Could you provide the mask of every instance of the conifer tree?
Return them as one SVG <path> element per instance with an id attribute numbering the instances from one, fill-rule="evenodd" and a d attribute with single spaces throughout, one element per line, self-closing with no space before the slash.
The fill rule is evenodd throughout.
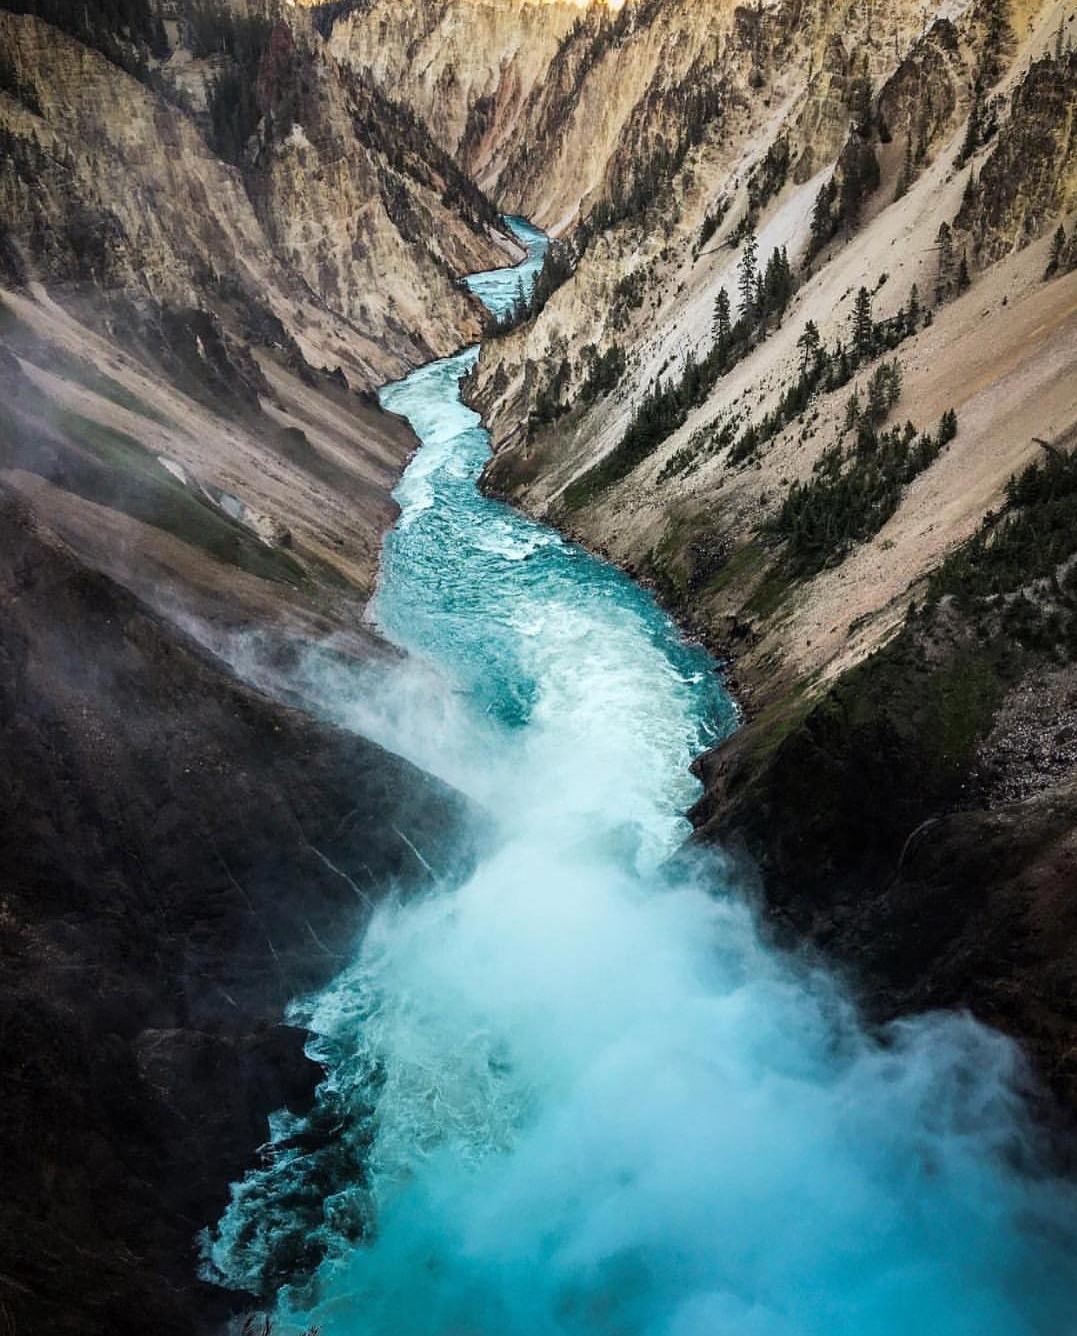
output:
<path id="1" fill-rule="evenodd" d="M 714 341 L 720 352 L 724 353 L 728 348 L 731 341 L 732 330 L 731 305 L 727 290 L 723 287 L 719 290 L 715 303 L 714 316 L 712 330 Z"/>
<path id="2" fill-rule="evenodd" d="M 914 282 L 911 289 L 905 313 L 905 325 L 909 334 L 915 333 L 919 324 L 922 309 L 918 285 Z"/>
<path id="3" fill-rule="evenodd" d="M 810 258 L 814 258 L 834 235 L 834 226 L 832 212 L 833 204 L 837 196 L 837 186 L 832 178 L 822 186 L 814 204 L 810 227 L 811 237 L 809 252 Z"/>
<path id="4" fill-rule="evenodd" d="M 870 358 L 874 350 L 875 336 L 871 295 L 865 287 L 861 287 L 857 295 L 853 316 L 853 342 L 861 361 Z"/>
<path id="5" fill-rule="evenodd" d="M 954 260 L 952 231 L 948 223 L 942 222 L 937 235 L 938 247 L 938 266 L 935 293 L 936 301 L 941 302 L 950 295 L 953 281 L 953 266 Z"/>
<path id="6" fill-rule="evenodd" d="M 1060 224 L 1053 236 L 1050 251 L 1048 263 L 1044 278 L 1050 278 L 1059 272 L 1066 247 L 1066 233 L 1064 227 Z"/>
<path id="7" fill-rule="evenodd" d="M 957 160 L 957 166 L 962 167 L 975 154 L 981 143 L 981 130 L 984 111 L 982 89 L 977 85 L 974 94 L 967 123 L 965 136 Z"/>
<path id="8" fill-rule="evenodd" d="M 814 366 L 822 350 L 822 342 L 817 325 L 812 320 L 808 320 L 804 330 L 798 341 L 798 347 L 801 351 L 801 376 L 807 375 L 810 368 Z"/>
<path id="9" fill-rule="evenodd" d="M 741 312 L 749 321 L 759 315 L 756 307 L 757 293 L 757 270 L 758 242 L 754 229 L 750 229 L 745 240 L 738 271 Z"/>

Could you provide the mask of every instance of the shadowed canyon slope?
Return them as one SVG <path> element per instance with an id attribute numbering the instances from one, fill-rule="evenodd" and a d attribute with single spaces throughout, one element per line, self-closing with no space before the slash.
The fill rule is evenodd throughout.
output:
<path id="1" fill-rule="evenodd" d="M 0 709 L 3 890 L 0 1003 L 4 1105 L 0 1120 L 7 1200 L 0 1227 L 4 1266 L 3 1315 L 15 1330 L 84 1333 L 183 1332 L 227 1315 L 222 1296 L 196 1282 L 195 1234 L 224 1208 L 228 1183 L 242 1172 L 266 1137 L 266 1116 L 280 1106 L 307 1108 L 321 1071 L 302 1055 L 303 1036 L 280 1025 L 288 1001 L 336 973 L 369 909 L 363 888 L 423 884 L 429 876 L 415 850 L 436 847 L 468 856 L 460 801 L 395 757 L 258 695 L 106 577 L 89 571 L 5 489 L 0 499 L 0 555 L 5 611 L 0 639 Z"/>
<path id="2" fill-rule="evenodd" d="M 518 255 L 492 208 L 409 113 L 335 67 L 301 14 L 288 24 L 255 6 L 28 6 L 0 10 L 0 660 L 3 860 L 0 1003 L 6 1108 L 1 1123 L 10 1207 L 4 1214 L 0 1321 L 21 1332 L 191 1331 L 225 1315 L 220 1295 L 197 1283 L 195 1235 L 222 1210 L 229 1187 L 266 1139 L 268 1114 L 284 1103 L 304 1107 L 321 1072 L 302 1056 L 302 1036 L 280 1027 L 286 1003 L 336 972 L 369 908 L 367 888 L 425 883 L 422 847 L 465 848 L 462 801 L 398 759 L 241 685 L 219 654 L 238 658 L 279 696 L 298 648 L 330 637 L 345 659 L 390 655 L 365 621 L 383 535 L 398 513 L 390 495 L 416 442 L 405 424 L 382 413 L 371 390 L 387 378 L 478 336 L 484 317 L 455 275 Z"/>

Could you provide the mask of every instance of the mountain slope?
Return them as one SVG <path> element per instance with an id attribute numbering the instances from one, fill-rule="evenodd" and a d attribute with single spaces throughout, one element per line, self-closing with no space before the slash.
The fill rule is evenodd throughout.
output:
<path id="1" fill-rule="evenodd" d="M 90 24 L 84 42 L 33 17 L 0 12 L 0 138 L 0 253 L 8 286 L 0 306 L 14 398 L 5 410 L 5 476 L 86 558 L 166 609 L 236 625 L 255 611 L 287 626 L 353 627 L 373 586 L 380 540 L 394 513 L 390 493 L 414 444 L 409 432 L 380 413 L 368 392 L 382 381 L 477 337 L 482 323 L 479 305 L 454 282 L 457 272 L 500 263 L 516 252 L 489 204 L 406 111 L 335 66 L 300 12 L 290 27 L 267 10 L 192 5 L 182 36 L 148 68 L 124 57 L 131 49 Z M 233 530 L 212 541 L 205 527 Z M 251 559 L 229 558 L 229 543 Z"/>
<path id="2" fill-rule="evenodd" d="M 305 1108 L 322 1073 L 302 1054 L 303 1036 L 279 1023 L 289 1000 L 332 977 L 368 909 L 348 874 L 376 885 L 426 882 L 413 849 L 446 845 L 468 858 L 462 802 L 394 756 L 260 696 L 108 578 L 91 572 L 7 490 L 0 486 L 0 579 L 5 609 L 0 636 L 0 849 L 5 871 L 0 900 L 0 1059 L 5 1097 L 0 1115 L 6 1203 L 0 1219 L 4 1272 L 0 1311 L 9 1328 L 25 1333 L 126 1333 L 206 1331 L 235 1302 L 196 1281 L 196 1233 L 220 1216 L 229 1190 L 266 1138 L 267 1116 L 284 1104 Z"/>
<path id="3" fill-rule="evenodd" d="M 224 1209 L 229 1185 L 255 1159 L 274 1109 L 307 1106 L 321 1071 L 302 1056 L 304 1037 L 280 1024 L 288 1001 L 333 976 L 371 905 L 365 887 L 425 883 L 415 850 L 437 843 L 467 860 L 473 816 L 457 797 L 396 758 L 279 703 L 295 652 L 331 637 L 338 654 L 358 661 L 392 653 L 365 622 L 384 533 L 397 513 L 391 494 L 416 443 L 406 424 L 381 412 L 372 388 L 478 336 L 483 311 L 455 282 L 458 271 L 500 263 L 516 253 L 490 206 L 410 114 L 332 63 L 304 16 L 257 5 L 165 5 L 166 23 L 141 0 L 58 7 L 45 0 L 0 6 L 0 804 L 4 874 L 0 897 L 0 1023 L 5 1106 L 0 1122 L 9 1204 L 0 1221 L 0 1324 L 25 1332 L 209 1331 L 242 1302 L 196 1282 L 196 1235 Z M 243 685 L 230 665 L 238 659 L 276 698 Z"/>

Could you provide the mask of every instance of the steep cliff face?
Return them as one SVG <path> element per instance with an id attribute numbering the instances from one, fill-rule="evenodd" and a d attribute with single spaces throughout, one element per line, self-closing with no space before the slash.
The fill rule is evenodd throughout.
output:
<path id="1" fill-rule="evenodd" d="M 467 863 L 469 817 L 458 799 L 396 758 L 259 696 L 108 578 L 92 572 L 0 484 L 0 833 L 4 876 L 0 899 L 0 1067 L 5 1095 L 0 1115 L 6 1201 L 0 1216 L 4 1322 L 22 1333 L 183 1333 L 209 1329 L 228 1315 L 225 1296 L 196 1282 L 196 1235 L 225 1208 L 229 1182 L 240 1176 L 266 1138 L 267 1115 L 285 1104 L 305 1108 L 322 1073 L 302 1055 L 303 1036 L 280 1026 L 285 1004 L 336 973 L 368 909 L 356 885 L 423 884 L 427 876 L 413 850 L 451 848 Z"/>
<path id="2" fill-rule="evenodd" d="M 488 235 L 493 213 L 419 130 L 382 100 L 339 77 L 312 35 L 266 25 L 243 175 L 209 148 L 195 120 L 97 53 L 33 18 L 0 14 L 13 87 L 1 95 L 0 119 L 8 151 L 0 181 L 0 219 L 33 275 L 49 282 L 91 282 L 103 290 L 144 292 L 159 302 L 193 305 L 204 301 L 207 281 L 230 283 L 259 298 L 317 356 L 334 343 L 349 347 L 352 376 L 368 387 L 431 355 L 450 352 L 479 331 L 478 308 L 453 284 L 450 263 L 497 265 L 505 256 Z M 218 61 L 204 72 L 203 82 L 223 80 Z M 189 59 L 182 66 L 189 87 L 194 80 Z M 172 62 L 166 62 L 161 76 L 167 88 Z"/>
<path id="3" fill-rule="evenodd" d="M 826 602 L 847 596 L 856 567 L 856 618 L 869 621 L 957 540 L 971 533 L 1014 469 L 1033 453 L 1022 413 L 1037 409 L 1045 439 L 1060 434 L 1071 423 L 1071 379 L 1057 375 L 1071 340 L 1070 280 L 1042 288 L 1054 228 L 1075 206 L 1069 185 L 1068 60 L 1040 59 L 1055 44 L 1064 8 L 1046 3 L 1033 13 L 1008 11 L 990 95 L 994 125 L 984 116 L 970 142 L 973 83 L 986 52 L 981 9 L 931 23 L 913 41 L 883 27 L 884 13 L 866 15 L 874 64 L 866 73 L 834 31 L 843 21 L 831 8 L 824 28 L 813 28 L 806 6 L 798 10 L 799 26 L 768 38 L 784 79 L 736 89 L 732 67 L 725 76 L 741 112 L 722 112 L 670 183 L 625 222 L 592 238 L 574 274 L 530 325 L 485 348 L 473 390 L 499 437 L 491 484 L 685 592 L 703 625 L 738 616 L 771 562 L 756 546 L 749 578 L 712 594 L 701 589 L 717 574 L 716 555 L 763 531 L 795 479 L 805 480 L 842 427 L 848 393 L 867 379 L 843 375 L 840 389 L 819 386 L 782 419 L 778 406 L 800 379 L 806 355 L 798 343 L 809 321 L 831 350 L 850 341 L 855 293 L 863 286 L 877 324 L 897 317 L 917 287 L 917 330 L 890 327 L 879 336 L 904 364 L 903 410 L 929 424 L 947 407 L 944 392 L 966 410 L 960 443 L 965 487 L 943 457 L 916 486 L 931 492 L 953 522 L 918 531 L 896 578 L 885 547 L 851 553 L 839 581 L 824 571 L 775 617 L 761 619 L 751 660 L 766 681 L 779 658 L 804 676 L 850 662 L 845 636 L 822 629 Z M 752 228 L 758 236 L 758 272 L 783 248 L 791 269 L 791 291 L 719 375 L 713 361 L 715 298 L 725 289 L 734 323 L 743 304 L 741 239 Z M 979 293 L 964 294 L 962 235 L 1005 207 L 1006 264 L 991 271 Z M 627 369 L 611 392 L 592 377 L 594 355 L 618 348 Z M 619 449 L 647 404 L 665 415 L 635 454 Z M 656 407 L 654 387 L 681 385 L 690 358 L 701 368 L 683 402 Z M 878 541 L 904 548 L 915 525 L 899 519 Z M 837 114 L 820 112 L 819 84 L 848 117 L 839 137 Z M 853 652 L 864 653 L 892 622 L 883 614 Z M 1054 87 L 1037 124 L 1031 87 Z M 709 528 L 710 572 L 692 555 Z M 824 152 L 835 156 L 802 185 L 798 163 L 818 168 Z M 985 303 L 999 334 L 985 341 L 981 321 Z M 975 379 L 946 383 L 961 366 L 976 369 Z M 733 65 L 740 68 L 751 43 L 741 42 Z M 762 427 L 767 441 L 753 448 L 752 433 Z M 966 269 L 980 263 L 970 240 Z M 1026 142 L 1020 162 L 1010 143 Z M 999 429 L 1010 432 L 1002 458 Z"/>
<path id="4" fill-rule="evenodd" d="M 478 4 L 456 0 L 424 0 L 403 6 L 391 0 L 374 0 L 370 4 L 344 5 L 332 22 L 329 49 L 337 59 L 370 79 L 373 84 L 414 109 L 446 151 L 453 155 L 469 175 L 507 205 L 498 187 L 506 158 L 521 140 L 542 151 L 524 118 L 526 107 L 548 78 L 548 72 L 562 42 L 577 23 L 592 21 L 574 0 L 550 3 L 527 0 L 479 0 Z"/>
<path id="5" fill-rule="evenodd" d="M 453 351 L 482 332 L 480 311 L 455 281 L 460 274 L 504 263 L 509 256 L 492 242 L 498 222 L 496 211 L 432 142 L 422 126 L 396 104 L 339 69 L 311 38 L 298 40 L 290 27 L 279 22 L 269 36 L 257 78 L 260 125 L 246 151 L 250 193 L 275 250 L 326 306 L 363 331 L 377 331 L 390 347 L 400 349 L 411 365 Z M 377 367 L 380 378 L 398 368 Z"/>
<path id="6" fill-rule="evenodd" d="M 374 582 L 380 538 L 394 514 L 390 493 L 413 444 L 410 432 L 382 416 L 368 394 L 372 386 L 478 336 L 482 311 L 453 275 L 508 259 L 514 247 L 496 231 L 494 210 L 410 114 L 336 67 L 300 13 L 289 26 L 256 7 L 192 9 L 205 17 L 140 80 L 90 45 L 37 19 L 0 11 L 0 258 L 8 285 L 0 310 L 16 393 L 5 410 L 4 466 L 9 480 L 89 560 L 155 603 L 214 626 L 239 624 L 256 608 L 288 631 L 355 627 Z"/>
<path id="7" fill-rule="evenodd" d="M 543 391 L 567 359 L 572 373 L 560 388 L 564 401 L 587 379 L 582 351 L 590 345 L 639 350 L 638 384 L 682 360 L 690 347 L 700 357 L 708 346 L 715 291 L 723 283 L 736 301 L 735 248 L 749 226 L 759 227 L 763 262 L 774 245 L 804 256 L 813 204 L 832 175 L 839 213 L 849 180 L 881 162 L 892 192 L 902 153 L 875 102 L 883 102 L 902 64 L 938 47 L 937 29 L 924 33 L 921 7 L 790 4 L 756 12 L 732 4 L 667 4 L 622 11 L 623 37 L 588 70 L 594 105 L 549 139 L 575 156 L 599 161 L 598 177 L 574 191 L 598 232 L 566 287 L 525 334 L 487 354 L 500 386 L 482 397 L 496 428 L 512 429 L 530 409 L 522 401 Z M 603 405 L 598 454 L 623 430 L 632 409 L 616 402 Z M 924 127 L 917 163 L 927 160 L 950 126 L 939 124 L 937 112 Z M 625 108 L 608 141 L 594 131 L 594 106 Z M 881 118 L 863 138 L 854 129 L 868 107 Z M 560 184 L 567 176 L 559 162 L 548 178 Z M 934 84 L 924 83 L 923 96 L 936 98 Z M 897 112 L 899 91 L 888 98 Z"/>
<path id="8" fill-rule="evenodd" d="M 1046 56 L 1037 61 L 1015 90 L 1008 119 L 970 188 L 955 222 L 955 232 L 968 235 L 970 260 L 979 268 L 987 267 L 1042 236 L 1047 229 L 1077 209 L 1077 52 L 1070 50 L 1060 58 Z"/>
<path id="9" fill-rule="evenodd" d="M 848 134 L 851 94 L 863 73 L 878 75 L 893 62 L 892 43 L 906 44 L 921 29 L 922 9 L 912 4 L 827 5 L 796 0 L 763 9 L 724 0 L 631 1 L 622 6 L 529 3 L 525 0 L 438 0 L 435 4 L 345 6 L 332 25 L 331 49 L 382 87 L 396 88 L 499 201 L 560 232 L 598 206 L 670 179 L 707 127 L 721 119 L 727 137 L 736 135 L 743 94 L 769 85 L 779 99 L 802 77 L 808 84 L 801 149 L 795 167 L 804 179 L 811 174 L 810 151 L 827 163 Z"/>

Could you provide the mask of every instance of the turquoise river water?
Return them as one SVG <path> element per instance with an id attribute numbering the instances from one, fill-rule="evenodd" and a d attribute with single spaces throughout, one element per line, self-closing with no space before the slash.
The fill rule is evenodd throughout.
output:
<path id="1" fill-rule="evenodd" d="M 376 618 L 384 634 L 410 653 L 403 666 L 360 671 L 313 659 L 306 672 L 329 714 L 449 780 L 490 814 L 495 833 L 477 870 L 461 881 L 446 869 L 441 891 L 380 903 L 351 964 L 325 992 L 295 1005 L 329 1074 L 311 1119 L 276 1119 L 277 1154 L 234 1188 L 232 1206 L 205 1247 L 207 1276 L 272 1296 L 279 1333 L 318 1326 L 323 1336 L 1060 1336 L 1077 1332 L 1077 1200 L 1071 1187 L 1036 1169 L 1035 1139 L 1011 1085 L 1020 1063 L 1009 1043 L 957 1015 L 903 1022 L 882 1039 L 865 1035 L 838 983 L 761 946 L 749 910 L 713 860 L 692 873 L 663 866 L 689 831 L 682 814 L 699 794 L 689 762 L 733 726 L 736 714 L 706 653 L 686 642 L 651 598 L 617 571 L 478 491 L 490 439 L 458 394 L 477 349 L 425 367 L 382 393 L 384 407 L 409 418 L 423 444 L 397 491 L 402 517 L 386 541 Z M 468 280 L 492 311 L 505 311 L 542 263 L 544 236 L 512 219 L 530 254 L 524 266 Z M 415 851 L 439 872 L 438 850 Z"/>

